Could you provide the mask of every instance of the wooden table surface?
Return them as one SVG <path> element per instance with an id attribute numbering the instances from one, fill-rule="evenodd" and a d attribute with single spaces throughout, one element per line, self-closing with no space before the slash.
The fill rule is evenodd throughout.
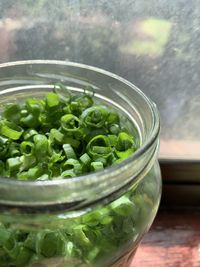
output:
<path id="1" fill-rule="evenodd" d="M 154 223 L 149 232 L 144 239 L 137 251 L 134 259 L 132 263 L 131 267 L 200 267 L 200 211 L 194 210 L 175 210 L 171 211 L 169 210 L 167 211 L 160 211 L 157 216 Z"/>

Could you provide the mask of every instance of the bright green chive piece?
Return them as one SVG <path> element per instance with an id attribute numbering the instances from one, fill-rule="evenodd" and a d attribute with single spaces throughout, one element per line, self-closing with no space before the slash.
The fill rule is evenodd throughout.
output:
<path id="1" fill-rule="evenodd" d="M 4 136 L 9 138 L 13 140 L 18 140 L 21 136 L 23 132 L 23 129 L 19 126 L 15 124 L 5 120 L 3 121 L 4 120 L 0 121 L 0 133 Z"/>
<path id="2" fill-rule="evenodd" d="M 20 158 L 18 157 L 14 158 L 11 158 L 7 159 L 7 167 L 10 172 L 16 171 L 19 170 L 21 163 Z"/>
<path id="3" fill-rule="evenodd" d="M 37 161 L 36 162 L 36 158 L 35 156 L 30 154 L 30 155 L 25 154 L 21 156 L 20 159 L 21 163 L 22 163 L 20 167 L 20 171 L 22 171 L 27 170 L 35 165 Z"/>
<path id="4" fill-rule="evenodd" d="M 39 99 L 34 98 L 30 98 L 26 100 L 26 104 L 27 110 L 31 113 L 36 117 L 38 117 L 38 115 L 42 112 L 43 108 L 42 103 Z"/>
<path id="5" fill-rule="evenodd" d="M 41 176 L 43 171 L 47 171 L 46 170 L 42 170 L 40 166 L 37 166 L 30 168 L 28 171 L 24 172 L 21 173 L 21 176 L 19 172 L 19 174 L 18 179 L 21 180 L 35 180 L 39 177 Z"/>
<path id="6" fill-rule="evenodd" d="M 68 114 L 61 117 L 61 125 L 63 130 L 67 132 L 72 132 L 77 131 L 80 127 L 80 122 L 79 118 L 78 118 L 75 116 L 71 114 Z"/>
<path id="7" fill-rule="evenodd" d="M 111 125 L 112 124 L 118 125 L 120 121 L 118 113 L 112 111 L 111 113 L 110 111 L 108 118 L 107 116 L 107 120 L 106 123 Z"/>
<path id="8" fill-rule="evenodd" d="M 27 117 L 22 117 L 20 120 L 21 123 L 27 127 L 33 127 L 37 128 L 40 123 L 39 122 L 38 117 L 31 113 L 26 116 Z"/>
<path id="9" fill-rule="evenodd" d="M 108 137 L 104 135 L 99 135 L 92 138 L 92 139 L 88 144 L 86 149 L 87 149 L 88 154 L 94 158 L 94 159 L 101 156 L 106 158 L 110 156 L 112 152 L 112 148 L 110 147 L 110 143 Z"/>
<path id="10" fill-rule="evenodd" d="M 65 137 L 64 135 L 64 138 L 63 143 L 70 144 L 72 147 L 77 148 L 78 148 L 81 142 L 80 141 L 70 137 Z"/>
<path id="11" fill-rule="evenodd" d="M 55 107 L 59 105 L 59 96 L 55 93 L 51 92 L 47 94 L 46 99 L 46 100 L 48 107 L 53 108 L 51 107 Z"/>
<path id="12" fill-rule="evenodd" d="M 106 164 L 107 166 L 107 159 L 104 157 L 98 157 L 100 158 L 96 158 L 95 161 L 96 162 L 101 162 L 105 168 Z"/>
<path id="13" fill-rule="evenodd" d="M 38 134 L 33 137 L 33 138 L 35 146 L 34 147 L 35 154 L 39 161 L 41 159 L 44 160 L 48 155 L 48 146 L 49 146 L 47 137 L 46 136 L 41 134 Z"/>
<path id="14" fill-rule="evenodd" d="M 76 152 L 75 154 L 74 150 L 70 144 L 64 144 L 63 147 L 63 149 L 67 158 L 70 159 L 76 159 L 77 157 L 76 156 Z"/>
<path id="15" fill-rule="evenodd" d="M 121 132 L 118 137 L 116 146 L 116 150 L 115 152 L 118 157 L 124 159 L 128 157 L 132 154 L 134 153 L 135 149 L 133 137 L 125 132 Z"/>
<path id="16" fill-rule="evenodd" d="M 104 168 L 103 163 L 101 162 L 92 162 L 91 164 L 92 170 L 97 171 L 103 170 Z"/>
<path id="17" fill-rule="evenodd" d="M 0 147 L 2 147 L 2 146 L 7 144 L 9 140 L 8 138 L 1 136 L 0 137 Z"/>
<path id="18" fill-rule="evenodd" d="M 34 144 L 32 142 L 24 141 L 20 144 L 20 149 L 22 154 L 27 155 L 32 155 L 34 152 Z"/>
<path id="19" fill-rule="evenodd" d="M 89 165 L 91 161 L 91 160 L 90 156 L 86 153 L 84 153 L 80 158 L 80 162 L 84 165 Z"/>
<path id="20" fill-rule="evenodd" d="M 49 180 L 49 175 L 48 174 L 44 174 L 42 175 L 35 180 L 39 181 L 44 181 Z"/>
<path id="21" fill-rule="evenodd" d="M 116 155 L 120 158 L 125 159 L 132 155 L 135 151 L 135 148 L 131 147 L 133 148 L 130 148 L 124 151 L 115 151 Z"/>
<path id="22" fill-rule="evenodd" d="M 93 146 L 92 148 L 92 152 L 98 154 L 102 155 L 109 154 L 110 154 L 111 150 L 111 148 L 109 147 L 97 146 Z"/>
<path id="23" fill-rule="evenodd" d="M 115 147 L 117 143 L 117 136 L 113 134 L 112 135 L 108 135 L 109 142 L 111 147 Z"/>
<path id="24" fill-rule="evenodd" d="M 111 134 L 116 135 L 118 135 L 120 131 L 120 126 L 117 124 L 113 124 L 109 126 L 109 130 Z"/>
<path id="25" fill-rule="evenodd" d="M 104 106 L 92 106 L 82 112 L 81 119 L 85 125 L 89 127 L 100 128 L 104 126 L 107 118 L 109 114 L 109 113 L 108 109 Z"/>
<path id="26" fill-rule="evenodd" d="M 24 140 L 30 141 L 28 140 L 32 141 L 30 140 L 33 139 L 33 136 L 39 133 L 35 130 L 33 129 L 29 129 L 25 131 L 23 135 Z"/>
<path id="27" fill-rule="evenodd" d="M 66 170 L 61 173 L 61 177 L 65 178 L 69 178 L 77 176 L 73 170 Z"/>
<path id="28" fill-rule="evenodd" d="M 69 159 L 63 164 L 62 169 L 65 170 L 73 170 L 73 172 L 77 175 L 83 174 L 82 173 L 82 169 L 81 165 L 78 160 L 76 160 L 71 158 Z"/>
<path id="29" fill-rule="evenodd" d="M 51 129 L 50 134 L 50 138 L 52 141 L 56 141 L 58 143 L 62 144 L 63 142 L 64 136 L 59 130 L 55 129 Z"/>
<path id="30" fill-rule="evenodd" d="M 120 132 L 118 138 L 116 148 L 119 151 L 125 151 L 133 146 L 134 142 L 133 137 L 129 134 L 128 134 L 125 132 Z"/>

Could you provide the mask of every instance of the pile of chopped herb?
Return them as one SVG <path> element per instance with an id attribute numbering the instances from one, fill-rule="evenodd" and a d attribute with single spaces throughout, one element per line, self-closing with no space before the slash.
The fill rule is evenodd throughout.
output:
<path id="1" fill-rule="evenodd" d="M 127 131 L 120 118 L 119 114 L 107 106 L 94 102 L 93 97 L 87 93 L 72 96 L 62 84 L 57 84 L 53 92 L 47 94 L 43 99 L 29 98 L 22 103 L 17 102 L 6 105 L 0 120 L 0 176 L 9 177 L 15 177 L 20 180 L 45 180 L 57 178 L 68 178 L 95 171 L 100 171 L 107 167 L 122 161 L 133 153 L 136 148 L 134 137 Z M 127 249 L 145 230 L 141 230 L 152 217 L 152 211 L 158 198 L 156 194 L 156 176 L 149 173 L 146 178 L 135 187 L 119 198 L 106 206 L 98 206 L 91 211 L 79 217 L 67 219 L 60 228 L 59 219 L 56 228 L 48 228 L 43 226 L 39 229 L 17 228 L 11 223 L 0 221 L 0 267 L 55 266 L 64 267 L 109 266 L 112 261 L 124 253 Z"/>
<path id="2" fill-rule="evenodd" d="M 140 182 L 137 188 L 133 188 L 128 192 L 108 205 L 96 207 L 90 212 L 75 218 L 68 219 L 64 222 L 57 222 L 57 227 L 46 228 L 42 224 L 41 229 L 22 229 L 17 229 L 10 223 L 0 223 L 0 267 L 35 267 L 39 266 L 44 267 L 108 267 L 113 261 L 127 252 L 127 249 L 130 253 L 130 246 L 134 250 L 138 246 L 134 242 L 141 237 L 155 214 L 154 208 L 158 206 L 158 190 L 157 179 L 154 173 L 150 172 L 141 183 Z"/>
<path id="3" fill-rule="evenodd" d="M 60 177 L 64 178 L 73 177 L 90 172 L 103 170 L 106 167 L 110 166 L 119 162 L 131 155 L 135 150 L 135 144 L 134 137 L 121 124 L 119 114 L 115 111 L 107 106 L 100 104 L 94 103 L 93 98 L 86 90 L 84 94 L 72 95 L 63 84 L 57 84 L 54 89 L 54 92 L 49 92 L 43 99 L 35 98 L 28 98 L 22 103 L 11 103 L 6 105 L 0 120 L 0 175 L 6 177 L 15 177 L 19 180 L 46 180 Z"/>

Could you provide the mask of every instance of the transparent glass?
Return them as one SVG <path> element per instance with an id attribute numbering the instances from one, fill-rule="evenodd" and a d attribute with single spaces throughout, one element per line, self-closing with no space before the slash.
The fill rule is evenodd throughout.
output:
<path id="1" fill-rule="evenodd" d="M 137 88 L 129 82 L 111 73 L 92 67 L 80 64 L 57 61 L 37 61 L 14 62 L 0 65 L 0 113 L 6 103 L 20 100 L 29 96 L 40 97 L 53 88 L 53 84 L 60 82 L 68 86 L 69 90 L 76 93 L 82 92 L 87 85 L 93 86 L 95 92 L 94 99 L 110 105 L 126 118 L 124 122 L 137 137 L 137 141 L 140 147 L 133 155 L 119 164 L 108 168 L 102 171 L 74 178 L 48 181 L 29 182 L 17 181 L 12 179 L 0 178 L 0 267 L 39 266 L 75 267 L 90 266 L 102 267 L 111 266 L 128 267 L 143 236 L 148 230 L 157 212 L 161 193 L 161 179 L 157 156 L 159 144 L 159 132 L 160 128 L 158 112 L 154 103 L 150 100 Z"/>

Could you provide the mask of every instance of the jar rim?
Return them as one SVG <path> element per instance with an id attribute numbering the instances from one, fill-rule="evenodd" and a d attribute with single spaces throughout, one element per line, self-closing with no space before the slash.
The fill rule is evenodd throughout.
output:
<path id="1" fill-rule="evenodd" d="M 89 70 L 95 72 L 100 73 L 106 76 L 112 77 L 112 78 L 125 84 L 129 87 L 135 90 L 138 94 L 145 102 L 148 106 L 152 114 L 153 121 L 151 131 L 147 139 L 131 156 L 124 160 L 120 163 L 106 168 L 104 170 L 79 176 L 66 179 L 60 179 L 44 181 L 22 181 L 0 177 L 0 186 L 7 187 L 14 187 L 16 186 L 21 187 L 28 186 L 35 190 L 41 186 L 45 189 L 47 187 L 67 186 L 73 189 L 77 188 L 79 182 L 82 186 L 84 180 L 90 181 L 90 186 L 94 185 L 93 184 L 93 179 L 98 179 L 100 183 L 102 177 L 108 176 L 108 175 L 121 172 L 125 166 L 135 161 L 149 149 L 156 141 L 159 135 L 160 129 L 160 122 L 159 115 L 156 104 L 151 100 L 137 87 L 133 84 L 127 80 L 111 72 L 99 68 L 84 64 L 74 62 L 70 62 L 55 60 L 26 60 L 22 61 L 9 62 L 0 64 L 0 73 L 2 68 L 12 67 L 22 65 L 30 65 L 39 64 L 52 65 L 59 66 L 59 65 L 71 67 L 76 67 Z M 0 204 L 1 202 L 1 196 L 0 198 Z M 18 204 L 20 205 L 20 200 Z"/>

